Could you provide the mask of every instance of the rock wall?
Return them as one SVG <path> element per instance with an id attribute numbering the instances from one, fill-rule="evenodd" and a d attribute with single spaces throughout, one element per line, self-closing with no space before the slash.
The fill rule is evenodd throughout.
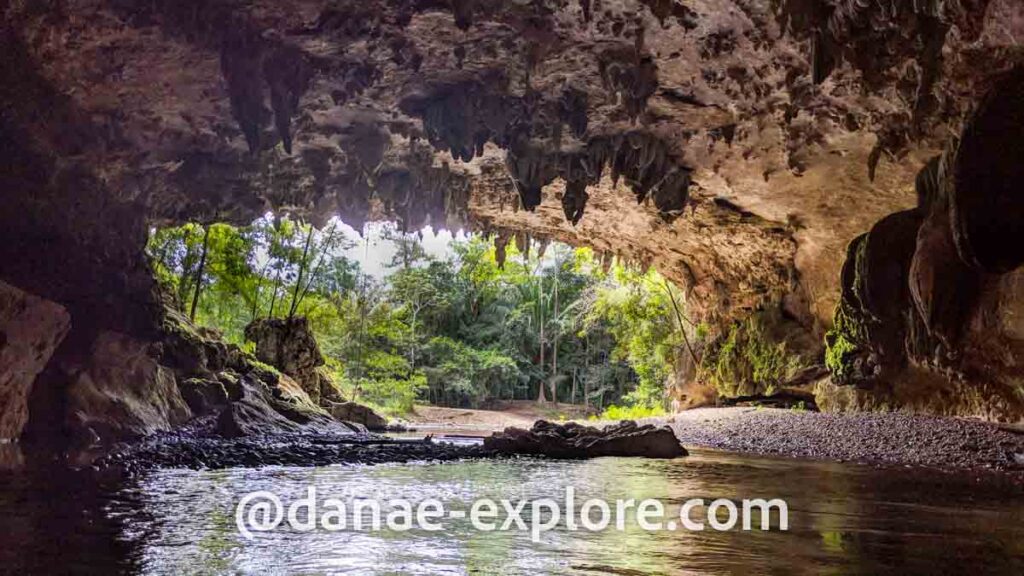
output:
<path id="1" fill-rule="evenodd" d="M 56 304 L 31 295 L 0 281 L 0 443 L 19 439 L 28 418 L 28 400 L 35 378 L 45 367 L 70 328 L 70 316 L 64 308 Z"/>
<path id="2" fill-rule="evenodd" d="M 882 218 L 869 232 L 851 242 L 843 274 L 843 290 L 833 329 L 827 336 L 827 358 L 836 382 L 878 392 L 876 399 L 864 399 L 868 392 L 853 395 L 825 389 L 824 394 L 848 397 L 838 402 L 856 406 L 884 403 L 936 412 L 976 416 L 1005 421 L 1024 421 L 1024 345 L 1019 320 L 1024 307 L 1020 286 L 1024 256 L 1024 194 L 1019 187 L 1024 170 L 1019 144 L 1024 134 L 1024 71 L 1017 71 L 998 81 L 967 121 L 960 137 L 922 169 L 917 180 L 918 207 Z"/>
<path id="3" fill-rule="evenodd" d="M 657 266 L 686 289 L 691 310 L 720 328 L 779 301 L 812 333 L 830 327 L 835 304 L 857 290 L 841 273 L 847 244 L 888 214 L 915 208 L 914 177 L 1004 74 L 1024 63 L 1024 6 L 1016 0 L 873 2 L 822 0 L 544 1 L 344 0 L 71 0 L 64 2 L 11 2 L 0 5 L 0 280 L 66 308 L 73 328 L 37 385 L 39 422 L 65 422 L 69 369 L 91 375 L 105 364 L 89 358 L 97 343 L 123 339 L 166 348 L 157 364 L 174 370 L 179 381 L 221 382 L 226 349 L 207 338 L 200 359 L 178 353 L 161 322 L 165 315 L 142 249 L 150 226 L 193 220 L 247 222 L 271 208 L 319 223 L 336 213 L 357 228 L 367 219 L 391 218 L 413 230 L 429 223 L 570 241 Z M 978 158 L 946 182 L 976 182 L 986 194 L 953 196 L 946 216 L 922 214 L 929 248 L 917 251 L 909 291 L 922 320 L 870 338 L 872 351 L 853 372 L 884 375 L 901 364 L 892 342 L 924 332 L 966 356 L 972 347 L 1013 350 L 1016 344 L 976 340 L 1015 333 L 1013 267 L 1020 204 L 998 172 L 1017 145 L 1012 133 L 961 150 Z M 863 244 L 866 274 L 899 283 L 903 262 L 889 266 L 870 240 Z M 860 287 L 872 322 L 892 313 L 869 287 Z M 999 99 L 986 104 L 995 118 L 1017 119 L 1020 107 Z M 958 313 L 962 295 L 939 288 L 950 277 L 979 303 Z M 1000 373 L 1014 369 L 1010 354 L 996 354 Z M 978 323 L 1003 327 L 994 332 L 955 329 Z M 975 126 L 982 135 L 1000 127 L 983 121 Z M 979 280 L 956 267 L 985 271 Z"/>

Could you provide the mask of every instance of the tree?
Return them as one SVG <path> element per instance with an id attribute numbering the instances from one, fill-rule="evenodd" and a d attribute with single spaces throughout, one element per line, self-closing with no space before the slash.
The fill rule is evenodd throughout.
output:
<path id="1" fill-rule="evenodd" d="M 395 249 L 395 253 L 387 267 L 394 269 L 407 270 L 422 262 L 428 261 L 429 258 L 422 244 L 420 235 L 415 233 L 409 233 L 401 231 L 392 223 L 383 228 L 382 237 L 393 245 Z"/>
<path id="2" fill-rule="evenodd" d="M 479 235 L 452 244 L 448 258 L 429 258 L 416 235 L 387 232 L 398 245 L 389 277 L 372 278 L 344 254 L 352 245 L 335 219 L 321 231 L 285 216 L 268 215 L 243 228 L 217 223 L 153 230 L 147 248 L 156 277 L 198 324 L 220 329 L 228 340 L 242 345 L 245 326 L 255 318 L 280 314 L 307 316 L 338 386 L 345 396 L 370 402 L 382 409 L 400 412 L 423 400 L 454 406 L 483 406 L 496 399 L 563 400 L 603 408 L 611 404 L 653 407 L 661 405 L 663 388 L 680 354 L 697 355 L 687 329 L 696 329 L 685 316 L 685 303 L 677 289 L 654 272 L 639 272 L 615 263 L 606 272 L 591 251 L 558 246 L 529 255 L 512 244 L 504 267 L 497 266 L 497 249 Z"/>
<path id="3" fill-rule="evenodd" d="M 409 355 L 411 367 L 416 368 L 416 354 L 418 334 L 417 330 L 421 315 L 429 314 L 435 319 L 442 309 L 450 304 L 449 295 L 445 287 L 446 271 L 440 262 L 432 262 L 427 268 L 406 268 L 396 273 L 390 278 L 392 299 L 403 307 L 409 317 L 410 338 L 409 343 Z"/>

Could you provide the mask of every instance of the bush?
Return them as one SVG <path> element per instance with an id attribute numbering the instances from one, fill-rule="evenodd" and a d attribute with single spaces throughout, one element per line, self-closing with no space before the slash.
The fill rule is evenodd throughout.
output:
<path id="1" fill-rule="evenodd" d="M 614 405 L 607 407 L 599 416 L 591 416 L 589 420 L 635 420 L 663 416 L 667 414 L 664 408 L 659 405 L 638 404 L 629 406 L 618 406 Z"/>

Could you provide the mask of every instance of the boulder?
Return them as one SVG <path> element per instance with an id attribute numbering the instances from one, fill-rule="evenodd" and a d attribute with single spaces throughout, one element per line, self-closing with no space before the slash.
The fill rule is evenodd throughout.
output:
<path id="1" fill-rule="evenodd" d="M 327 410 L 336 420 L 360 425 L 371 431 L 382 431 L 387 429 L 387 420 L 372 409 L 366 406 L 353 402 L 336 402 L 328 405 Z"/>
<path id="2" fill-rule="evenodd" d="M 73 435 L 106 441 L 128 439 L 170 429 L 189 420 L 192 415 L 179 390 L 173 371 L 157 363 L 154 357 L 153 344 L 118 332 L 106 331 L 98 334 L 91 346 L 88 356 L 66 366 L 63 370 L 68 382 L 66 411 L 67 427 Z"/>
<path id="3" fill-rule="evenodd" d="M 484 449 L 503 454 L 539 455 L 563 459 L 582 459 L 606 456 L 655 458 L 668 459 L 689 455 L 679 442 L 673 431 L 668 426 L 638 425 L 633 421 L 625 421 L 601 429 L 572 422 L 562 425 L 541 420 L 536 422 L 530 430 L 512 427 L 484 439 Z"/>
<path id="4" fill-rule="evenodd" d="M 70 328 L 70 316 L 62 306 L 27 293 L 0 281 L 0 441 L 18 439 L 28 419 L 28 397 L 36 377 L 44 368 Z"/>
<path id="5" fill-rule="evenodd" d="M 319 404 L 337 396 L 330 378 L 320 368 L 325 362 L 311 328 L 304 317 L 280 318 L 256 319 L 245 328 L 245 338 L 255 343 L 255 355 L 258 360 L 274 367 L 297 381 L 314 402 Z"/>
<path id="6" fill-rule="evenodd" d="M 268 403 L 251 399 L 246 399 L 231 404 L 222 411 L 218 417 L 216 431 L 222 436 L 229 438 L 264 435 L 275 433 L 298 432 L 302 429 L 301 425 L 286 418 L 272 408 Z"/>
<path id="7" fill-rule="evenodd" d="M 229 345 L 223 342 L 222 337 L 216 330 L 196 326 L 171 303 L 165 302 L 162 312 L 161 331 L 161 344 L 158 351 L 160 363 L 174 370 L 181 377 L 196 377 L 212 379 L 216 373 L 225 369 L 229 364 L 238 365 L 241 353 L 237 346 Z"/>
<path id="8" fill-rule="evenodd" d="M 293 379 L 282 375 L 275 386 L 246 378 L 240 379 L 241 398 L 228 404 L 218 416 L 216 431 L 221 435 L 229 438 L 303 432 L 307 433 L 346 434 L 359 431 L 350 426 L 335 421 L 327 412 L 315 405 Z"/>
<path id="9" fill-rule="evenodd" d="M 220 381 L 197 378 L 192 378 L 179 383 L 179 389 L 184 400 L 195 416 L 211 414 L 226 406 L 229 401 L 229 395 L 224 385 Z"/>

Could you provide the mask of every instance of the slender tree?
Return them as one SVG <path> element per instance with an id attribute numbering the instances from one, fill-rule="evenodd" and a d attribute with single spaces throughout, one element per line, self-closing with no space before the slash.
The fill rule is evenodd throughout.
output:
<path id="1" fill-rule="evenodd" d="M 194 322 L 196 317 L 196 311 L 198 306 L 208 254 L 210 232 L 213 225 L 206 225 L 204 231 L 200 259 L 197 269 L 195 279 L 195 287 L 190 310 L 189 315 L 190 320 Z"/>
<path id="2" fill-rule="evenodd" d="M 299 300 L 300 291 L 303 284 L 304 274 L 308 265 L 310 247 L 313 239 L 315 229 L 310 223 L 308 230 L 301 257 L 299 263 L 298 274 L 294 288 L 291 303 L 289 307 L 288 318 L 289 322 L 293 318 L 296 312 Z"/>

